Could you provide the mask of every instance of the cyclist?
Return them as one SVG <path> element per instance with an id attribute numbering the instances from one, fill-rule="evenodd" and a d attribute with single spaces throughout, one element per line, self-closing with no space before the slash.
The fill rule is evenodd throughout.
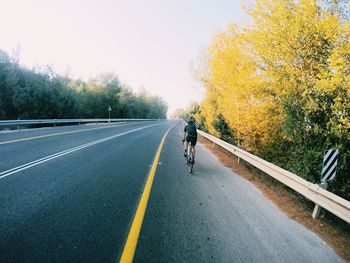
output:
<path id="1" fill-rule="evenodd" d="M 184 131 L 184 136 L 182 141 L 184 145 L 184 141 L 185 143 L 185 149 L 184 156 L 187 157 L 187 152 L 188 144 L 190 141 L 191 145 L 192 153 L 193 153 L 192 163 L 194 164 L 195 151 L 195 147 L 197 140 L 197 129 L 194 117 L 192 115 L 189 119 L 188 124 L 185 126 Z"/>

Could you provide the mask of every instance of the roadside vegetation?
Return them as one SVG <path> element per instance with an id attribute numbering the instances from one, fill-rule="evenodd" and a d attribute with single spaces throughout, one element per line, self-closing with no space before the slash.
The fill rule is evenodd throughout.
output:
<path id="1" fill-rule="evenodd" d="M 225 140 L 235 144 L 312 182 L 319 184 L 324 150 L 336 147 L 340 152 L 336 179 L 331 183 L 329 189 L 350 201 L 350 28 L 349 1 L 283 0 L 260 0 L 252 5 L 247 5 L 246 10 L 251 20 L 248 25 L 229 24 L 223 31 L 216 34 L 210 45 L 198 61 L 195 71 L 195 76 L 202 84 L 207 94 L 201 103 L 192 105 L 186 112 L 181 114 L 184 118 L 193 113 L 203 129 Z"/>
<path id="2" fill-rule="evenodd" d="M 19 65 L 18 61 L 15 57 L 11 57 L 5 52 L 0 49 L 0 119 L 41 119 L 64 118 L 108 118 L 108 107 L 111 106 L 111 118 L 166 118 L 167 109 L 167 105 L 164 100 L 159 97 L 150 95 L 146 92 L 136 93 L 126 86 L 121 84 L 118 78 L 115 74 L 102 74 L 87 81 L 76 80 L 58 75 L 49 67 L 30 69 L 25 68 Z"/>

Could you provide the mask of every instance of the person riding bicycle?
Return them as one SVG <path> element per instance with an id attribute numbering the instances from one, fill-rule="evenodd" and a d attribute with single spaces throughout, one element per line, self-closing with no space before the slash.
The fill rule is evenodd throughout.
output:
<path id="1" fill-rule="evenodd" d="M 192 162 L 194 164 L 195 151 L 195 147 L 197 140 L 197 129 L 194 117 L 192 115 L 189 119 L 188 124 L 185 126 L 184 131 L 184 136 L 182 142 L 184 143 L 185 141 L 185 149 L 184 156 L 187 157 L 187 152 L 188 144 L 190 141 L 191 145 L 191 149 L 193 154 Z"/>

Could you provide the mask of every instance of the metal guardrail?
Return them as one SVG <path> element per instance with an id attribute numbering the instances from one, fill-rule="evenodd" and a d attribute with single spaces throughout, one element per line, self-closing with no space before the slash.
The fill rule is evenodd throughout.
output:
<path id="1" fill-rule="evenodd" d="M 198 130 L 198 133 L 209 140 L 223 148 L 249 163 L 267 174 L 273 177 L 282 183 L 291 188 L 316 204 L 334 214 L 348 223 L 350 223 L 350 202 L 324 189 L 319 185 L 311 183 L 300 177 L 288 171 L 262 159 L 235 146 L 213 136 L 202 131 Z"/>
<path id="2" fill-rule="evenodd" d="M 88 123 L 109 122 L 117 122 L 144 121 L 153 121 L 158 119 L 38 119 L 36 120 L 0 120 L 0 126 L 6 127 L 17 126 L 18 130 L 21 125 L 29 125 L 48 124 L 54 124 L 73 123 Z"/>

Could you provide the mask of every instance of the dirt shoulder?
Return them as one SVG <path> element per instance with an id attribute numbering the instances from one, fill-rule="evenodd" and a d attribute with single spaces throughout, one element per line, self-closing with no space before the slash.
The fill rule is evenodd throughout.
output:
<path id="1" fill-rule="evenodd" d="M 201 136 L 199 136 L 199 142 L 206 146 L 209 150 L 215 154 L 226 167 L 230 168 L 235 172 L 255 185 L 263 194 L 265 196 L 275 204 L 290 218 L 303 225 L 317 234 L 328 244 L 333 248 L 335 252 L 347 262 L 350 262 L 350 224 L 349 224 L 334 216 L 330 213 L 324 210 L 321 211 L 321 216 L 317 219 L 313 219 L 311 216 L 314 206 L 314 204 L 301 195 L 284 185 L 278 181 L 255 168 L 242 160 L 238 164 L 238 158 L 234 155 L 218 146 L 213 146 L 212 142 Z"/>

